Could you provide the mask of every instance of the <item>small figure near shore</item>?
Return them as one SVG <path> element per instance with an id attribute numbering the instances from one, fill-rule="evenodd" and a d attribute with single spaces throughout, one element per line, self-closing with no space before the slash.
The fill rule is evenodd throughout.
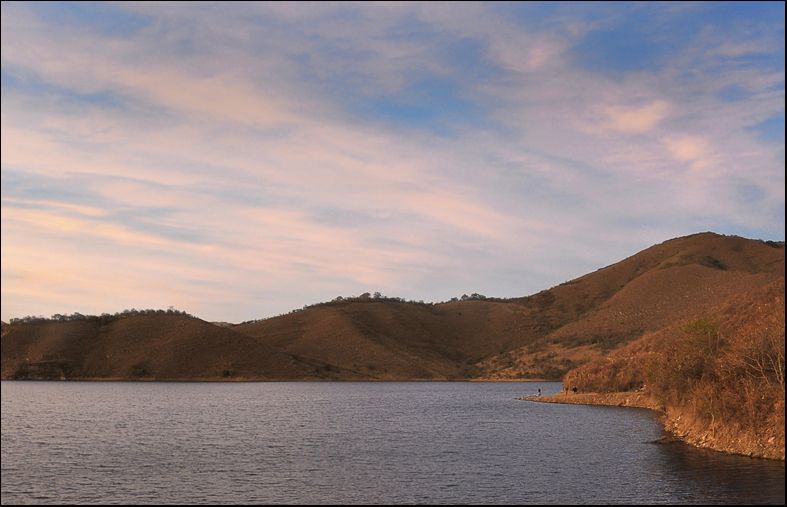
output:
<path id="1" fill-rule="evenodd" d="M 537 396 L 540 397 L 541 395 L 541 390 L 539 387 L 538 390 Z"/>
<path id="2" fill-rule="evenodd" d="M 572 389 L 573 393 L 576 394 L 577 392 L 577 388 L 575 385 Z"/>

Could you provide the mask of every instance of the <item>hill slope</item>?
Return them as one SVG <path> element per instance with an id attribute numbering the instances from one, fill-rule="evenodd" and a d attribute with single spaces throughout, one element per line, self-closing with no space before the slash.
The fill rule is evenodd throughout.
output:
<path id="1" fill-rule="evenodd" d="M 547 293 L 552 301 L 550 306 L 564 309 L 565 324 L 551 330 L 530 344 L 489 359 L 479 366 L 490 375 L 499 378 L 523 376 L 560 376 L 571 367 L 596 357 L 647 332 L 660 329 L 673 323 L 705 312 L 733 296 L 784 278 L 785 262 L 783 244 L 708 233 L 704 233 L 666 241 L 617 263 L 551 289 Z"/>
<path id="2" fill-rule="evenodd" d="M 153 315 L 131 317 L 104 324 L 94 321 L 52 322 L 8 326 L 2 339 L 2 378 L 179 379 L 258 379 L 317 378 L 317 371 L 313 366 L 281 353 L 245 335 L 188 316 Z"/>
<path id="3" fill-rule="evenodd" d="M 784 276 L 784 246 L 748 239 L 705 233 L 672 240 L 659 244 L 615 264 L 530 297 L 490 301 L 462 301 L 433 305 L 378 302 L 372 300 L 323 304 L 304 311 L 233 328 L 288 353 L 319 360 L 375 378 L 463 378 L 469 376 L 488 378 L 558 378 L 572 367 L 602 355 L 618 345 L 682 319 L 698 314 L 738 293 L 767 284 Z"/>
<path id="4" fill-rule="evenodd" d="M 666 241 L 607 267 L 526 298 L 458 301 L 433 305 L 367 299 L 320 304 L 291 314 L 236 326 L 215 325 L 192 318 L 153 315 L 133 317 L 106 324 L 86 322 L 54 322 L 3 326 L 2 378 L 39 376 L 92 378 L 383 379 L 560 378 L 566 371 L 643 335 L 705 311 L 735 295 L 784 278 L 784 244 L 704 233 Z"/>
<path id="5" fill-rule="evenodd" d="M 666 410 L 668 429 L 695 445 L 738 453 L 784 460 L 785 284 L 782 279 L 772 283 L 735 296 L 726 302 L 706 312 L 698 318 L 675 323 L 654 333 L 649 333 L 604 357 L 569 372 L 565 380 L 566 384 L 584 391 L 603 392 L 637 392 L 653 399 Z"/>
<path id="6" fill-rule="evenodd" d="M 371 301 L 347 302 L 324 305 L 289 315 L 234 327 L 238 331 L 257 338 L 269 346 L 296 356 L 333 364 L 337 371 L 354 371 L 371 378 L 390 379 L 449 379 L 466 378 L 478 373 L 473 364 L 490 355 L 517 345 L 518 323 L 527 319 L 527 310 L 515 304 L 483 301 L 460 302 L 435 305 Z"/>

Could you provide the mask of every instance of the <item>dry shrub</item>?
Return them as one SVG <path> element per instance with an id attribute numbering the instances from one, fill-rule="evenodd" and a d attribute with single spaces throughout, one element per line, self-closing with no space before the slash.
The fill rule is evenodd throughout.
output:
<path id="1" fill-rule="evenodd" d="M 684 415 L 698 431 L 734 435 L 740 441 L 755 442 L 759 445 L 784 445 L 784 403 L 785 334 L 784 282 L 780 281 L 756 293 L 745 295 L 703 318 L 648 335 L 598 360 L 571 371 L 565 376 L 565 383 L 580 390 L 604 392 L 636 390 L 646 385 L 650 393 L 665 406 Z"/>

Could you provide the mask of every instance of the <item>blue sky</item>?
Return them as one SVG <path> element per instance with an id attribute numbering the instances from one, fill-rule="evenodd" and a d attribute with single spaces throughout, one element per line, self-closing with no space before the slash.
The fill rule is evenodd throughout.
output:
<path id="1" fill-rule="evenodd" d="M 471 292 L 504 297 L 527 295 L 602 267 L 666 239 L 707 230 L 764 239 L 784 240 L 784 4 L 775 2 L 671 3 L 216 3 L 12 3 L 2 3 L 2 319 L 31 314 L 110 312 L 133 307 L 179 307 L 205 319 L 236 321 L 273 315 L 314 302 L 370 291 L 435 302 Z"/>

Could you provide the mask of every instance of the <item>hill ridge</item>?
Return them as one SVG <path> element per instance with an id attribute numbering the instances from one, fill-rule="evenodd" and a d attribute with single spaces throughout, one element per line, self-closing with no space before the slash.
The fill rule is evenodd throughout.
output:
<path id="1" fill-rule="evenodd" d="M 705 232 L 667 240 L 607 266 L 532 295 L 506 299 L 479 296 L 439 303 L 406 302 L 398 298 L 377 298 L 367 295 L 312 305 L 289 314 L 237 324 L 214 324 L 192 317 L 155 313 L 96 324 L 98 328 L 66 322 L 34 322 L 3 325 L 2 378 L 29 378 L 31 367 L 55 355 L 68 363 L 68 372 L 55 371 L 57 378 L 195 378 L 236 380 L 305 379 L 355 380 L 560 378 L 565 372 L 634 339 L 715 305 L 734 295 L 784 278 L 784 244 Z M 104 365 L 92 349 L 105 351 Z M 144 359 L 144 346 L 158 355 Z"/>

